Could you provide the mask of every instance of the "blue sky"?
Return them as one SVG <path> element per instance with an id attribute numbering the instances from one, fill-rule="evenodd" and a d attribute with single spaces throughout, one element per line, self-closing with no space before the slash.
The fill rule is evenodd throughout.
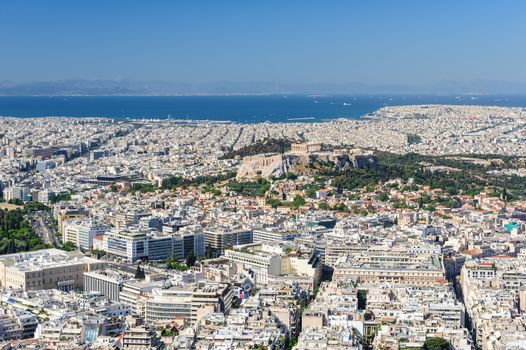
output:
<path id="1" fill-rule="evenodd" d="M 370 84 L 419 84 L 439 80 L 466 81 L 480 79 L 526 82 L 526 1 L 519 0 L 499 1 L 422 1 L 403 0 L 341 1 L 322 0 L 284 1 L 198 1 L 96 1 L 16 1 L 0 0 L 0 80 L 26 81 L 67 79 L 72 78 L 158 80 L 189 82 L 233 81 L 239 82 L 266 81 L 285 83 L 336 83 L 359 82 Z"/>

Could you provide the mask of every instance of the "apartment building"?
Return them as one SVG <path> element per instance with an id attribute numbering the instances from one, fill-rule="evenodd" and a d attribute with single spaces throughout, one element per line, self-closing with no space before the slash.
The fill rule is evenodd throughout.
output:
<path id="1" fill-rule="evenodd" d="M 253 242 L 253 235 L 252 230 L 236 230 L 219 229 L 215 230 L 205 230 L 204 233 L 205 239 L 205 243 L 206 247 L 210 247 L 218 256 L 224 253 L 226 249 L 233 247 L 235 245 L 239 245 L 248 244 Z"/>
<path id="2" fill-rule="evenodd" d="M 151 328 L 148 326 L 139 326 L 137 327 L 133 327 L 125 330 L 122 341 L 123 349 L 132 350 L 146 350 L 144 349 L 155 350 L 162 349 L 163 344 L 157 336 L 155 329 Z"/>
<path id="3" fill-rule="evenodd" d="M 272 282 L 272 278 L 285 275 L 292 275 L 312 278 L 314 280 L 319 277 L 320 271 L 320 252 L 314 251 L 309 255 L 300 256 L 297 254 L 284 254 L 280 247 L 255 243 L 251 244 L 236 246 L 232 249 L 226 250 L 224 257 L 239 265 L 239 269 L 252 272 L 257 283 L 264 285 Z"/>
<path id="4" fill-rule="evenodd" d="M 277 254 L 273 254 L 260 252 L 246 249 L 242 250 L 229 250 L 231 249 L 225 251 L 225 257 L 241 265 L 246 270 L 254 271 L 256 283 L 267 284 L 268 282 L 269 275 L 277 276 L 281 275 L 281 256 Z"/>
<path id="5" fill-rule="evenodd" d="M 38 324 L 38 321 L 35 315 L 26 311 L 9 309 L 5 308 L 0 308 L 0 340 L 21 339 L 25 339 L 33 337 Z"/>
<path id="6" fill-rule="evenodd" d="M 153 281 L 153 282 L 141 280 L 129 280 L 123 283 L 121 291 L 119 293 L 119 301 L 131 308 L 133 314 L 138 315 L 144 318 L 145 310 L 145 303 L 148 298 L 148 296 L 154 289 L 162 287 L 162 282 L 158 281 Z"/>
<path id="7" fill-rule="evenodd" d="M 63 229 L 63 242 L 70 242 L 83 251 L 90 251 L 93 247 L 93 240 L 98 236 L 102 235 L 110 229 L 110 227 L 104 224 L 98 222 L 92 219 L 87 219 L 85 220 L 68 220 L 64 222 Z"/>
<path id="8" fill-rule="evenodd" d="M 145 304 L 145 321 L 155 323 L 157 322 L 162 323 L 178 320 L 183 323 L 188 325 L 192 325 L 198 322 L 202 317 L 211 312 L 219 312 L 228 313 L 231 307 L 233 295 L 233 291 L 230 284 L 208 282 L 195 285 L 179 286 L 166 289 L 154 289 Z"/>
<path id="9" fill-rule="evenodd" d="M 132 275 L 124 272 L 108 269 L 102 269 L 91 272 L 84 273 L 84 291 L 89 292 L 97 291 L 101 293 L 109 299 L 115 301 L 120 301 L 120 293 L 125 282 L 133 279 Z"/>
<path id="10" fill-rule="evenodd" d="M 147 233 L 143 231 L 112 230 L 105 234 L 103 240 L 103 246 L 105 251 L 110 254 L 127 260 L 131 262 L 148 257 Z"/>
<path id="11" fill-rule="evenodd" d="M 253 230 L 253 241 L 256 242 L 268 243 L 270 242 L 277 243 L 281 243 L 285 241 L 292 241 L 296 238 L 301 236 L 301 233 L 298 231 L 291 231 L 289 230 L 285 231 L 277 229 L 267 229 L 263 230 Z"/>
<path id="12" fill-rule="evenodd" d="M 418 285 L 432 285 L 445 282 L 444 275 L 444 270 L 441 263 L 440 257 L 432 254 L 416 254 L 397 247 L 373 246 L 366 251 L 350 254 L 346 262 L 342 263 L 335 267 L 333 278 L 337 280 L 342 279 L 353 279 L 362 282 L 382 283 L 385 282 L 397 284 Z"/>

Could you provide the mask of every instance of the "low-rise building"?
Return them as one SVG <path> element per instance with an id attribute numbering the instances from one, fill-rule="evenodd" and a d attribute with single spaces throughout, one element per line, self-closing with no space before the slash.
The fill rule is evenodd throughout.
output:
<path id="1" fill-rule="evenodd" d="M 0 257 L 0 287 L 5 288 L 21 288 L 25 290 L 52 289 L 66 290 L 83 289 L 84 285 L 84 273 L 100 269 L 106 266 L 106 262 L 84 256 L 81 252 L 67 252 L 56 249 L 46 249 L 37 251 L 5 255 Z"/>

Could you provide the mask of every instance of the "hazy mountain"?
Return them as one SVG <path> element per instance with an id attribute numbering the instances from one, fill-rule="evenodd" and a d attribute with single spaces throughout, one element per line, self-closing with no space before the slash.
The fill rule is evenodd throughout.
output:
<path id="1" fill-rule="evenodd" d="M 182 95 L 237 94 L 482 94 L 526 94 L 526 83 L 482 80 L 476 80 L 468 82 L 446 81 L 437 81 L 417 86 L 389 84 L 383 85 L 370 85 L 359 83 L 333 84 L 329 83 L 309 84 L 285 84 L 269 82 L 215 82 L 195 84 L 180 82 L 119 80 L 73 80 L 16 83 L 9 81 L 0 82 L 0 95 L 9 96 L 66 96 L 83 95 L 87 96 L 106 95 Z"/>

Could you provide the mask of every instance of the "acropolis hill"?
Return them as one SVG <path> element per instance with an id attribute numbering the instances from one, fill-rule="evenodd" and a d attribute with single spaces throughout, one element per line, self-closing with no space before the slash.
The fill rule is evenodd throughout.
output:
<path id="1" fill-rule="evenodd" d="M 371 152 L 358 149 L 346 150 L 323 151 L 323 147 L 321 143 L 303 143 L 301 144 L 292 144 L 289 152 L 282 154 L 270 153 L 245 157 L 237 173 L 237 179 L 252 179 L 260 177 L 281 177 L 290 172 L 295 174 L 306 172 L 309 165 L 316 161 L 320 162 L 333 163 L 336 169 L 355 168 L 367 168 L 376 166 L 376 159 Z"/>

